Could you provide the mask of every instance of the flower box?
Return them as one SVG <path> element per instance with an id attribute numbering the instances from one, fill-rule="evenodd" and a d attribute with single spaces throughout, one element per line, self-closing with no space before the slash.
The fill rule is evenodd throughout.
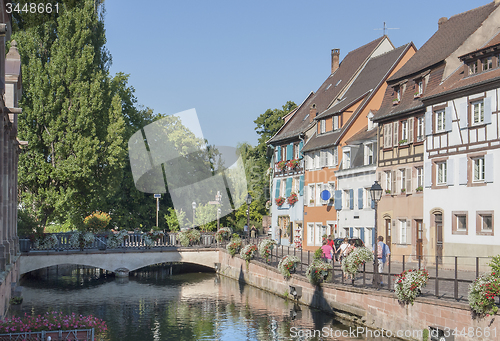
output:
<path id="1" fill-rule="evenodd" d="M 279 197 L 275 199 L 275 201 L 277 205 L 278 206 L 282 206 L 284 204 L 285 200 L 285 198 L 283 197 Z"/>
<path id="2" fill-rule="evenodd" d="M 298 201 L 298 197 L 296 193 L 292 193 L 287 199 L 287 202 L 290 204 L 288 205 L 293 205 Z"/>

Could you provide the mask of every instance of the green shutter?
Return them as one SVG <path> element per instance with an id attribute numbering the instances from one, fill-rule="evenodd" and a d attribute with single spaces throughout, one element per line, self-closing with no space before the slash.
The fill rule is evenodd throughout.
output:
<path id="1" fill-rule="evenodd" d="M 290 177 L 286 179 L 286 192 L 285 196 L 288 197 L 291 195 L 292 183 L 292 178 Z"/>
<path id="2" fill-rule="evenodd" d="M 304 175 L 302 175 L 300 176 L 299 189 L 299 195 L 302 196 L 303 196 L 304 190 Z"/>
<path id="3" fill-rule="evenodd" d="M 281 180 L 279 179 L 277 179 L 276 184 L 275 195 L 275 199 L 279 197 L 280 195 L 280 184 Z"/>

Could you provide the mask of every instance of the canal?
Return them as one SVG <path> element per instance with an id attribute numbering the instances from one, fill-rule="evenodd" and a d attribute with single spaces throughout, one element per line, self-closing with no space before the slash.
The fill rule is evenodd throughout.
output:
<path id="1" fill-rule="evenodd" d="M 297 305 L 290 301 L 256 288 L 196 267 L 174 266 L 170 275 L 170 267 L 163 265 L 151 266 L 131 273 L 130 278 L 116 278 L 111 274 L 95 268 L 85 268 L 67 265 L 43 269 L 24 276 L 21 281 L 23 302 L 20 306 L 11 306 L 10 315 L 39 314 L 52 311 L 60 311 L 67 314 L 93 315 L 106 321 L 108 330 L 101 340 L 109 341 L 218 340 L 346 340 L 350 339 L 365 340 L 382 340 L 382 337 L 372 337 L 356 327 L 343 324 L 332 316 L 320 311 Z"/>

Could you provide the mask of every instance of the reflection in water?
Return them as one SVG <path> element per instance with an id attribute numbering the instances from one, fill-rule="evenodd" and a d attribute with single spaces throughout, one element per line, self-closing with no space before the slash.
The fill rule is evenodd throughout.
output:
<path id="1" fill-rule="evenodd" d="M 194 273 L 171 275 L 163 268 L 147 268 L 132 273 L 129 278 L 119 279 L 97 269 L 83 269 L 67 266 L 43 271 L 31 276 L 24 277 L 22 281 L 24 301 L 20 307 L 13 307 L 12 314 L 41 314 L 47 311 L 61 311 L 66 314 L 75 313 L 86 315 L 93 315 L 107 321 L 108 333 L 103 337 L 104 341 L 217 340 L 326 340 L 349 339 L 334 336 L 349 328 L 337 321 L 330 315 L 304 306 L 300 306 L 264 291 L 212 273 Z M 305 338 L 314 331 L 328 330 L 328 337 Z"/>

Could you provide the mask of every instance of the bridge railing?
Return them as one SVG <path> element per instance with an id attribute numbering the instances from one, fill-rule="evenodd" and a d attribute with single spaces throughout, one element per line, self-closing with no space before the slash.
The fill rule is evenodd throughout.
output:
<path id="1" fill-rule="evenodd" d="M 20 239 L 20 248 L 21 252 L 38 251 L 55 251 L 78 250 L 88 250 L 97 249 L 101 250 L 110 249 L 132 249 L 151 248 L 174 247 L 181 247 L 177 233 L 166 233 L 158 240 L 149 245 L 145 241 L 145 233 L 129 232 L 122 242 L 115 246 L 108 245 L 109 239 L 107 235 L 101 234 L 96 234 L 93 242 L 81 248 L 80 247 L 71 245 L 70 240 L 72 232 L 67 232 L 63 233 L 59 233 L 47 234 L 47 236 L 54 236 L 58 239 L 56 243 L 43 243 L 37 246 L 28 239 Z M 215 234 L 208 232 L 202 232 L 200 242 L 190 247 L 216 247 L 217 243 L 215 239 Z"/>

